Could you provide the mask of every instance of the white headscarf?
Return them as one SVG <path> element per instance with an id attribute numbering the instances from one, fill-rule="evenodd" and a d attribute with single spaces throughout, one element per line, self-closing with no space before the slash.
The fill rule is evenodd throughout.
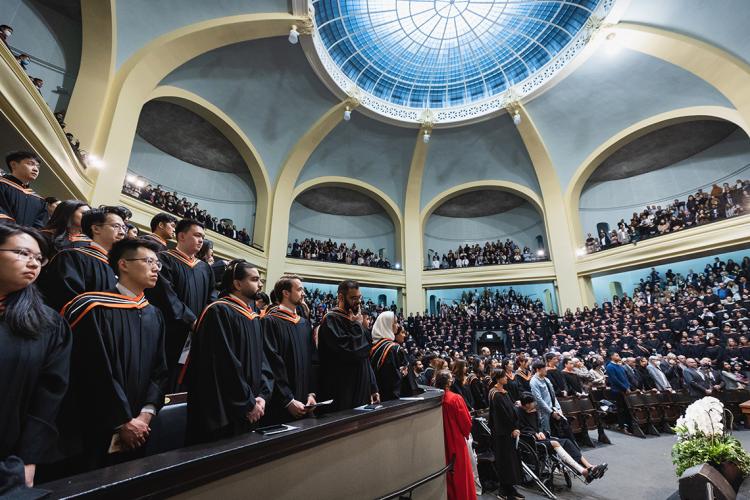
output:
<path id="1" fill-rule="evenodd" d="M 390 340 L 394 340 L 395 338 L 393 330 L 393 325 L 396 320 L 395 315 L 392 311 L 385 311 L 378 316 L 373 326 L 372 333 L 373 341 L 377 341 L 384 338 Z"/>

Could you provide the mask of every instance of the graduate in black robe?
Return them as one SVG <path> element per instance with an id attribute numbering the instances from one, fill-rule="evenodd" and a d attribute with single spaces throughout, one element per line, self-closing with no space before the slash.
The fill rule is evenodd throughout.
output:
<path id="1" fill-rule="evenodd" d="M 338 307 L 331 310 L 324 316 L 318 331 L 318 350 L 320 362 L 320 397 L 324 400 L 333 399 L 332 410 L 340 410 L 353 408 L 363 405 L 380 401 L 376 379 L 369 358 L 371 340 L 367 326 L 368 317 L 360 312 L 361 295 L 358 283 L 347 279 L 338 286 Z"/>
<path id="2" fill-rule="evenodd" d="M 159 251 L 165 251 L 169 249 L 168 244 L 168 240 L 174 239 L 177 220 L 175 217 L 170 214 L 163 212 L 156 214 L 151 220 L 150 225 L 151 233 L 143 235 L 142 237 L 151 241 L 159 246 Z"/>
<path id="3" fill-rule="evenodd" d="M 59 420 L 63 452 L 85 471 L 143 455 L 145 441 L 149 438 L 151 420 L 163 405 L 167 376 L 164 346 L 165 328 L 161 312 L 147 301 L 143 293 L 146 288 L 154 286 L 157 280 L 159 263 L 153 243 L 143 240 L 122 240 L 114 245 L 110 253 L 110 263 L 117 268 L 119 281 L 112 290 L 83 293 L 68 304 L 62 312 L 73 330 L 73 344 L 71 360 L 70 387 Z"/>
<path id="4" fill-rule="evenodd" d="M 313 354 L 315 349 L 312 332 L 309 322 L 297 313 L 296 309 L 304 301 L 304 288 L 300 279 L 295 276 L 284 276 L 275 284 L 273 295 L 279 303 L 267 310 L 262 320 L 264 335 L 264 346 L 266 357 L 273 373 L 274 382 L 271 403 L 266 409 L 264 421 L 270 424 L 287 422 L 306 416 L 309 412 L 304 406 L 316 403 L 316 396 L 314 390 L 316 384 L 312 377 Z"/>
<path id="5" fill-rule="evenodd" d="M 506 371 L 496 370 L 493 376 L 496 385 L 490 390 L 490 424 L 492 432 L 492 441 L 495 458 L 495 467 L 500 485 L 500 493 L 509 498 L 518 497 L 515 485 L 523 483 L 520 461 L 516 447 L 516 439 L 520 434 L 520 423 L 515 408 L 515 403 L 505 388 L 508 380 Z"/>
<path id="6" fill-rule="evenodd" d="M 29 184 L 36 179 L 39 173 L 39 160 L 33 153 L 25 152 L 14 152 L 6 156 L 6 164 L 10 173 L 0 177 L 0 222 L 6 221 L 29 227 L 42 228 L 46 224 L 48 217 L 47 202 L 30 188 Z"/>
<path id="7" fill-rule="evenodd" d="M 210 441 L 249 432 L 264 415 L 266 404 L 270 401 L 273 385 L 272 374 L 264 353 L 263 331 L 258 315 L 250 308 L 262 286 L 258 270 L 242 259 L 229 263 L 222 279 L 222 297 L 207 306 L 199 319 L 191 346 L 188 371 L 189 385 L 186 441 L 191 444 Z"/>
<path id="8" fill-rule="evenodd" d="M 36 465 L 49 459 L 57 437 L 55 422 L 59 407 L 68 385 L 71 337 L 67 323 L 58 314 L 43 303 L 41 295 L 32 283 L 40 272 L 41 262 L 32 257 L 41 255 L 46 242 L 39 234 L 14 224 L 0 224 L 0 297 L 0 367 L 0 463 L 10 456 L 20 457 L 25 465 L 26 481 L 29 486 L 33 483 Z M 5 481 L 0 471 L 0 485 Z"/>
<path id="9" fill-rule="evenodd" d="M 39 286 L 45 297 L 46 302 L 54 309 L 59 311 L 77 295 L 87 292 L 110 290 L 115 286 L 116 276 L 108 261 L 108 252 L 114 243 L 125 237 L 125 225 L 117 207 L 105 207 L 91 210 L 83 215 L 81 224 L 85 235 L 92 239 L 92 243 L 79 247 L 68 248 L 55 255 L 44 269 L 39 280 Z"/>
<path id="10" fill-rule="evenodd" d="M 372 335 L 374 343 L 370 350 L 370 360 L 376 379 L 382 401 L 394 400 L 400 398 L 404 379 L 404 372 L 407 365 L 406 354 L 397 341 L 397 337 L 403 340 L 405 335 L 402 327 L 398 323 L 393 312 L 385 311 L 379 315 L 373 327 Z M 406 396 L 411 396 L 411 389 L 407 388 L 409 392 Z"/>
<path id="11" fill-rule="evenodd" d="M 189 347 L 186 343 L 199 315 L 210 301 L 214 288 L 214 275 L 210 266 L 205 262 L 195 257 L 203 244 L 204 238 L 204 229 L 202 223 L 189 219 L 183 219 L 177 225 L 177 248 L 158 253 L 162 266 L 156 286 L 146 292 L 148 300 L 162 311 L 167 326 L 166 335 L 166 351 L 168 368 L 170 373 L 169 391 L 175 391 L 181 384 L 181 366 L 185 363 Z"/>

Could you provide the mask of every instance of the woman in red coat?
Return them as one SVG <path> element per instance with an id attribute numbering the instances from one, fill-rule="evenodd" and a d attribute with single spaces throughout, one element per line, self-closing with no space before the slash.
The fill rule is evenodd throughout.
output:
<path id="1" fill-rule="evenodd" d="M 477 500 L 472 469 L 466 441 L 470 434 L 472 425 L 470 414 L 462 397 L 450 391 L 450 387 L 453 381 L 450 371 L 442 370 L 435 377 L 435 386 L 445 391 L 442 405 L 443 417 L 446 463 L 450 463 L 451 459 L 455 456 L 453 472 L 447 474 L 447 496 L 449 500 Z"/>

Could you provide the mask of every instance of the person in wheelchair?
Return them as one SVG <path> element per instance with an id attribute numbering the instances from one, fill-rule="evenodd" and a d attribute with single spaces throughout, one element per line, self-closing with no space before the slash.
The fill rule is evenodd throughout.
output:
<path id="1" fill-rule="evenodd" d="M 520 398 L 521 406 L 516 408 L 518 416 L 521 433 L 532 437 L 537 441 L 545 445 L 550 452 L 554 452 L 564 464 L 568 465 L 571 469 L 584 478 L 587 484 L 594 480 L 602 478 L 608 467 L 606 463 L 595 465 L 591 464 L 582 454 L 580 449 L 576 443 L 570 439 L 550 436 L 548 433 L 541 431 L 537 414 L 535 397 L 531 393 L 523 392 Z"/>

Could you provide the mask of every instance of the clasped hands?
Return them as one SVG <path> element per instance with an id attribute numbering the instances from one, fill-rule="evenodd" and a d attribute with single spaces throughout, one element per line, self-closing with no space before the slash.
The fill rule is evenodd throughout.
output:
<path id="1" fill-rule="evenodd" d="M 153 416 L 151 413 L 143 412 L 137 417 L 132 419 L 120 427 L 119 432 L 120 439 L 125 450 L 132 450 L 140 447 L 146 442 L 151 430 L 149 424 Z"/>

